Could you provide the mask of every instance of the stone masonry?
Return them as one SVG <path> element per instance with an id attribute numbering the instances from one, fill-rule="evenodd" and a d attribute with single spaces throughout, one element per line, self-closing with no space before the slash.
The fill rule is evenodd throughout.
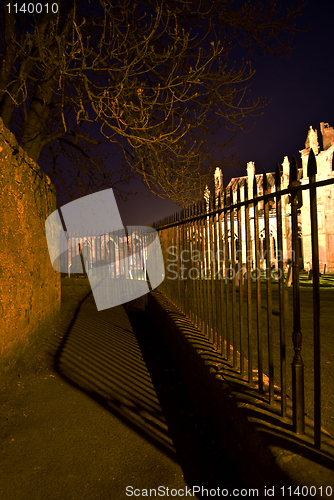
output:
<path id="1" fill-rule="evenodd" d="M 56 312 L 60 310 L 61 289 L 60 276 L 52 267 L 49 256 L 45 234 L 45 219 L 56 207 L 56 196 L 54 187 L 49 179 L 18 145 L 14 136 L 4 126 L 0 118 L 0 216 L 1 224 L 0 229 L 2 248 L 0 255 L 0 352 L 2 363 L 10 355 L 21 352 L 29 344 L 29 340 L 43 323 L 51 319 Z"/>

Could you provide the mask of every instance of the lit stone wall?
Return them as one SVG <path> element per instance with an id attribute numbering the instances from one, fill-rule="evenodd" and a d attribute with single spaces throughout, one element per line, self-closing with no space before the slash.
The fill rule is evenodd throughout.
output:
<path id="1" fill-rule="evenodd" d="M 319 265 L 321 273 L 334 273 L 334 191 L 333 184 L 325 187 L 318 187 L 317 193 L 318 231 L 319 255 Z M 303 248 L 304 265 L 307 270 L 312 267 L 312 252 L 311 231 L 310 208 L 310 197 L 308 191 L 303 191 L 303 205 L 301 209 L 301 223 L 303 238 Z M 332 169 L 332 159 L 334 148 L 334 143 L 325 150 L 320 152 L 316 155 L 317 169 L 316 181 L 319 181 L 334 178 L 334 173 Z M 303 149 L 301 153 L 304 176 L 303 174 L 302 184 L 306 184 L 310 181 L 307 176 L 307 166 L 309 150 Z"/>
<path id="2" fill-rule="evenodd" d="M 17 144 L 15 137 L 4 127 L 0 118 L 0 231 L 1 241 L 0 264 L 0 352 L 2 363 L 10 355 L 21 354 L 42 324 L 51 320 L 54 314 L 60 310 L 61 289 L 60 274 L 53 270 L 49 257 L 45 235 L 45 219 L 56 207 L 56 196 L 54 187 L 50 180 Z"/>

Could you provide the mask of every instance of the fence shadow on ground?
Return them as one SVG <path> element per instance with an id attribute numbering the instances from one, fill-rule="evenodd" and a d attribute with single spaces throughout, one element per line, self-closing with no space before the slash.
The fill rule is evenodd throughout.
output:
<path id="1" fill-rule="evenodd" d="M 198 355 L 199 363 L 205 364 L 208 371 L 221 377 L 222 383 L 227 382 L 229 386 L 229 396 L 233 396 L 249 421 L 256 422 L 256 428 L 265 438 L 269 446 L 286 450 L 299 455 L 330 470 L 334 470 L 334 441 L 327 433 L 323 432 L 323 451 L 316 450 L 313 444 L 313 422 L 307 417 L 306 422 L 306 436 L 301 436 L 293 432 L 292 417 L 292 399 L 288 398 L 286 419 L 281 417 L 279 400 L 276 405 L 269 405 L 268 398 L 268 387 L 265 387 L 264 393 L 260 394 L 256 389 L 249 386 L 245 377 L 241 377 L 237 369 L 233 369 L 232 356 L 230 362 L 216 350 L 212 341 L 199 331 L 185 315 L 169 302 L 168 307 L 168 315 L 177 326 L 182 335 Z M 280 389 L 275 387 L 275 395 L 280 396 Z M 247 373 L 247 362 L 245 358 L 245 373 Z"/>
<path id="2" fill-rule="evenodd" d="M 91 398 L 154 446 L 181 466 L 186 481 L 189 486 L 200 484 L 205 487 L 215 487 L 223 485 L 227 488 L 244 486 L 234 469 L 230 465 L 217 437 L 197 411 L 186 392 L 168 352 L 162 344 L 143 313 L 126 313 L 122 306 L 98 312 L 91 293 L 81 301 L 57 349 L 54 359 L 54 369 L 65 381 Z"/>

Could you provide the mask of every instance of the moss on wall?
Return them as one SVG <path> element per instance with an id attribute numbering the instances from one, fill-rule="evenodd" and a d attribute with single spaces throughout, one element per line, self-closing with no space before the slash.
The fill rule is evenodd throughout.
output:
<path id="1" fill-rule="evenodd" d="M 38 328 L 60 310 L 61 290 L 60 275 L 52 267 L 49 256 L 45 234 L 45 220 L 50 213 L 56 209 L 56 196 L 54 187 L 49 179 L 18 145 L 16 139 L 4 126 L 0 118 L 0 232 L 1 240 L 0 263 L 0 353 L 2 361 L 8 357 L 21 353 L 29 343 Z"/>

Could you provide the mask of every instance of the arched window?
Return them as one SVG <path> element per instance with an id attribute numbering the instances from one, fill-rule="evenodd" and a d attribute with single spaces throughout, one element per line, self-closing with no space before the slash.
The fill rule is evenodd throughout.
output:
<path id="1" fill-rule="evenodd" d="M 113 240 L 109 240 L 106 244 L 106 248 L 107 252 L 106 253 L 106 261 L 109 262 L 110 266 L 110 275 L 115 278 L 116 270 L 116 265 L 115 260 L 116 262 L 115 255 L 115 244 Z"/>
<path id="2" fill-rule="evenodd" d="M 106 244 L 107 251 L 106 260 L 108 260 L 108 262 L 113 263 L 115 262 L 115 243 L 111 240 L 109 240 Z"/>
<path id="3" fill-rule="evenodd" d="M 277 258 L 276 245 L 276 241 L 274 237 L 272 235 L 273 249 L 273 256 L 275 260 Z"/>
<path id="4" fill-rule="evenodd" d="M 269 251 L 270 259 L 274 261 L 277 257 L 277 246 L 276 239 L 274 233 L 274 232 L 271 228 L 269 231 Z M 260 245 L 259 244 L 260 254 L 260 259 L 266 260 L 266 246 L 265 229 L 262 229 L 262 230 L 259 235 Z"/>
<path id="5" fill-rule="evenodd" d="M 137 239 L 135 239 L 132 244 L 132 263 L 134 271 L 142 270 L 144 266 L 142 256 L 142 247 L 141 242 Z"/>
<path id="6" fill-rule="evenodd" d="M 90 269 L 91 265 L 91 250 L 88 240 L 84 241 L 82 247 L 82 255 L 86 272 Z"/>

